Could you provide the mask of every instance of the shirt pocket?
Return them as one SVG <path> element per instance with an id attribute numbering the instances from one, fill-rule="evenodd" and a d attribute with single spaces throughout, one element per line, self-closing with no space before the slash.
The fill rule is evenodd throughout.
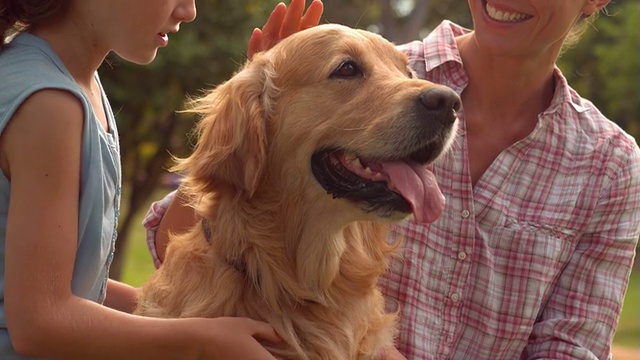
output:
<path id="1" fill-rule="evenodd" d="M 476 253 L 478 257 L 477 266 L 475 270 L 475 284 L 470 306 L 477 308 L 470 313 L 479 317 L 473 321 L 483 325 L 489 339 L 493 338 L 501 351 L 517 351 L 525 345 L 540 311 L 553 291 L 554 285 L 570 257 L 573 247 L 573 231 L 544 224 L 525 223 L 510 219 L 504 226 L 497 226 L 490 229 L 483 238 Z"/>

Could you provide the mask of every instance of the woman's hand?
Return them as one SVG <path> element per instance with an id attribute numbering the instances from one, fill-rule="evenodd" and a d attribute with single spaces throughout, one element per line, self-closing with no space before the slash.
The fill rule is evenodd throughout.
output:
<path id="1" fill-rule="evenodd" d="M 288 8 L 284 3 L 279 3 L 272 12 L 262 29 L 256 28 L 253 32 L 249 41 L 248 54 L 248 58 L 252 58 L 256 53 L 270 49 L 281 40 L 292 34 L 305 29 L 318 25 L 323 12 L 323 4 L 321 0 L 314 0 L 309 6 L 306 12 L 304 12 L 305 0 L 292 0 Z"/>

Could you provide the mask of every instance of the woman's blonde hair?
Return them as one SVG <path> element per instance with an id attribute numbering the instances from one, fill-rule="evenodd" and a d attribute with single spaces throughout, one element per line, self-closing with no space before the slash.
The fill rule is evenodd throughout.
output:
<path id="1" fill-rule="evenodd" d="M 579 42 L 583 35 L 593 24 L 599 16 L 600 12 L 599 10 L 590 15 L 584 15 L 578 18 L 565 39 L 562 47 L 563 51 L 575 45 Z M 607 14 L 606 8 L 601 9 L 601 13 Z"/>

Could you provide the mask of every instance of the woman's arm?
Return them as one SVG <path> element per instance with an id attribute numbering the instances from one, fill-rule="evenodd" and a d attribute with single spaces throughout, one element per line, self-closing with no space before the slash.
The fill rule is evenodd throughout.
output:
<path id="1" fill-rule="evenodd" d="M 179 189 L 175 194 L 169 204 L 164 213 L 158 226 L 155 241 L 156 254 L 160 262 L 164 261 L 166 249 L 171 234 L 179 234 L 187 231 L 197 222 L 197 216 L 192 207 L 188 206 L 186 201 Z"/>
<path id="2" fill-rule="evenodd" d="M 64 91 L 46 90 L 35 94 L 25 101 L 2 134 L 2 153 L 9 165 L 5 170 L 12 184 L 5 246 L 5 282 L 4 303 L 7 326 L 15 350 L 24 356 L 53 359 L 158 359 L 241 358 L 274 359 L 253 337 L 259 337 L 269 341 L 279 341 L 271 326 L 246 319 L 153 319 L 130 315 L 75 296 L 70 289 L 78 238 L 78 206 L 80 183 L 80 157 L 83 111 L 78 98 Z"/>
<path id="3" fill-rule="evenodd" d="M 606 173 L 592 176 L 607 176 L 602 188 L 588 189 L 599 193 L 598 203 L 590 217 L 590 224 L 581 236 L 568 262 L 556 282 L 554 289 L 534 325 L 528 346 L 524 350 L 522 359 L 609 359 L 612 341 L 620 314 L 640 234 L 640 151 L 633 140 L 629 140 L 614 150 L 614 155 L 605 160 L 610 170 Z"/>
<path id="4" fill-rule="evenodd" d="M 252 58 L 255 53 L 267 50 L 271 48 L 281 40 L 299 31 L 318 25 L 323 12 L 323 4 L 321 0 L 314 0 L 309 6 L 306 12 L 304 10 L 305 4 L 305 0 L 292 0 L 288 8 L 283 3 L 279 3 L 274 9 L 262 29 L 255 28 L 249 41 L 248 52 L 248 58 Z"/>

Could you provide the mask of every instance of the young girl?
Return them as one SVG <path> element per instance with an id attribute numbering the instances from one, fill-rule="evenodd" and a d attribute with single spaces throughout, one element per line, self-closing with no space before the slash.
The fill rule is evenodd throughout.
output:
<path id="1" fill-rule="evenodd" d="M 600 113 L 592 103 L 576 94 L 554 63 L 564 47 L 575 41 L 610 0 L 530 0 L 514 1 L 468 0 L 475 29 L 468 30 L 446 20 L 425 39 L 400 46 L 408 56 L 418 77 L 449 86 L 461 95 L 463 109 L 459 114 L 460 128 L 450 154 L 433 168 L 447 203 L 442 217 L 430 225 L 407 221 L 395 228 L 394 240 L 403 239 L 402 258 L 394 261 L 381 285 L 392 311 L 398 311 L 401 320 L 396 357 L 414 359 L 608 359 L 640 232 L 640 151 L 634 139 Z M 161 261 L 168 231 L 179 231 L 194 222 L 193 212 L 171 195 L 153 206 L 146 219 L 152 253 Z"/>
<path id="2" fill-rule="evenodd" d="M 135 305 L 135 288 L 108 279 L 108 269 L 113 256 L 121 189 L 118 134 L 113 114 L 96 72 L 108 53 L 112 51 L 128 61 L 145 65 L 153 60 L 158 49 L 168 45 L 170 34 L 178 31 L 179 25 L 194 20 L 196 13 L 195 0 L 4 0 L 0 5 L 0 40 L 7 40 L 0 47 L 0 249 L 0 359 L 7 360 L 34 358 L 63 359 L 273 359 L 257 341 L 282 341 L 268 324 L 241 318 L 220 318 L 154 319 L 129 315 Z M 254 33 L 253 52 L 269 45 L 259 30 Z M 321 12 L 316 5 L 307 12 L 309 24 L 317 24 Z M 280 5 L 274 14 L 282 20 L 287 7 Z"/>

